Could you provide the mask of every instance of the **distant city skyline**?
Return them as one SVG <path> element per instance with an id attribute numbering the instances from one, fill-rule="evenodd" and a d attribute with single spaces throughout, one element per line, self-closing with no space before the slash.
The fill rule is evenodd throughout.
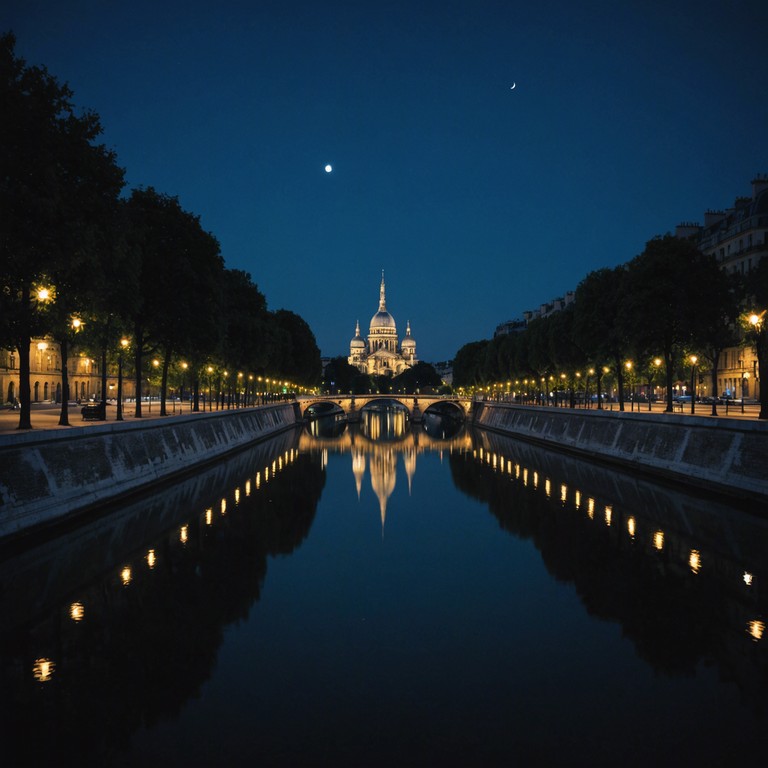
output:
<path id="1" fill-rule="evenodd" d="M 227 267 L 249 271 L 273 310 L 288 308 L 309 322 L 324 357 L 347 356 L 351 319 L 370 316 L 370 286 L 386 270 L 389 311 L 412 322 L 424 361 L 448 360 L 466 342 L 491 337 L 496 326 L 575 288 L 590 271 L 630 261 L 654 237 L 750 194 L 750 179 L 768 171 L 768 78 L 764 40 L 768 11 L 763 2 L 706 1 L 517 5 L 507 2 L 396 2 L 385 5 L 309 2 L 210 5 L 201 1 L 123 4 L 8 0 L 0 11 L 0 30 L 17 34 L 17 54 L 71 85 L 76 106 L 97 111 L 104 127 L 103 142 L 115 150 L 130 188 L 146 185 L 173 196 L 219 239 Z"/>

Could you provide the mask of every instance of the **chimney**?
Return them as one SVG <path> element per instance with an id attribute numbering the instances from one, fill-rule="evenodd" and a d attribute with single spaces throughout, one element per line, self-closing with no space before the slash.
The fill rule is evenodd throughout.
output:
<path id="1" fill-rule="evenodd" d="M 679 239 L 687 239 L 698 235 L 701 229 L 700 225 L 694 222 L 684 222 L 677 225 L 675 231 L 675 237 Z"/>
<path id="2" fill-rule="evenodd" d="M 704 226 L 707 227 L 711 226 L 721 221 L 725 218 L 725 213 L 722 211 L 717 211 L 709 210 L 705 212 L 704 219 Z"/>

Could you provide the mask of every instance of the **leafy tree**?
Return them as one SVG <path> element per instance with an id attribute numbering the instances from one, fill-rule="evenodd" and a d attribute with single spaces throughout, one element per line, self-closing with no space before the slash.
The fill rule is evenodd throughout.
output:
<path id="1" fill-rule="evenodd" d="M 629 263 L 624 301 L 624 328 L 630 332 L 638 348 L 652 354 L 659 354 L 665 361 L 667 401 L 667 411 L 672 412 L 673 377 L 676 357 L 680 356 L 684 347 L 693 341 L 698 312 L 711 312 L 710 308 L 702 306 L 696 293 L 700 289 L 696 276 L 703 267 L 704 258 L 692 242 L 669 235 L 649 240 L 643 252 Z"/>
<path id="2" fill-rule="evenodd" d="M 718 391 L 717 373 L 721 354 L 728 347 L 736 346 L 738 342 L 736 323 L 738 315 L 738 302 L 735 282 L 732 276 L 727 275 L 720 269 L 714 256 L 702 256 L 695 271 L 691 276 L 691 300 L 696 303 L 689 308 L 695 319 L 691 328 L 693 348 L 710 364 L 711 390 L 714 396 Z M 711 415 L 717 416 L 716 397 L 712 398 Z"/>
<path id="3" fill-rule="evenodd" d="M 577 287 L 574 303 L 573 334 L 586 358 L 594 361 L 598 393 L 600 393 L 604 364 L 610 361 L 614 365 L 619 393 L 620 409 L 623 410 L 623 379 L 622 362 L 627 346 L 624 298 L 626 291 L 626 270 L 622 265 L 613 269 L 605 268 L 589 273 Z M 603 406 L 598 396 L 598 409 Z"/>
<path id="4" fill-rule="evenodd" d="M 307 323 L 298 315 L 290 311 L 282 309 L 273 313 L 275 323 L 285 334 L 285 345 L 280 352 L 280 362 L 277 368 L 284 375 L 295 380 L 302 381 L 309 385 L 314 385 L 319 381 L 321 373 L 320 351 L 316 343 L 315 337 Z"/>
<path id="5" fill-rule="evenodd" d="M 340 356 L 332 359 L 326 366 L 323 375 L 322 385 L 325 391 L 331 394 L 343 393 L 355 391 L 353 388 L 353 384 L 360 374 L 359 370 L 355 367 L 349 364 L 346 358 Z"/>
<path id="6" fill-rule="evenodd" d="M 415 393 L 431 388 L 439 388 L 442 384 L 442 379 L 433 366 L 425 362 L 419 362 L 412 367 L 408 368 L 392 380 L 392 389 L 396 392 L 402 389 L 407 393 Z"/>
<path id="7" fill-rule="evenodd" d="M 485 381 L 484 363 L 486 350 L 489 342 L 486 340 L 469 343 L 460 348 L 455 356 L 453 368 L 454 372 L 454 384 L 461 387 L 479 385 Z"/>
<path id="8" fill-rule="evenodd" d="M 67 352 L 64 328 L 70 323 L 69 313 L 77 309 L 77 293 L 98 265 L 98 232 L 103 225 L 105 213 L 113 207 L 123 183 L 123 171 L 116 166 L 114 153 L 94 143 L 102 131 L 98 116 L 89 110 L 77 115 L 72 104 L 72 90 L 61 84 L 42 67 L 29 66 L 15 55 L 15 37 L 10 33 L 0 36 L 0 234 L 0 261 L 2 265 L 0 304 L 5 334 L 18 350 L 20 366 L 20 428 L 30 428 L 30 368 L 29 351 L 32 336 L 50 330 L 45 321 L 53 321 L 54 335 L 64 340 L 63 361 Z M 37 288 L 55 287 L 56 312 L 46 316 Z M 66 407 L 61 415 L 66 424 Z"/>

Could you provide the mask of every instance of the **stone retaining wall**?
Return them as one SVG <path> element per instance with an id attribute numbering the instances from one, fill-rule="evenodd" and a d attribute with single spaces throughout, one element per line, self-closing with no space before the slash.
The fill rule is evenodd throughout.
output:
<path id="1" fill-rule="evenodd" d="M 175 416 L 143 422 L 119 422 L 60 430 L 38 431 L 0 437 L 0 538 L 13 535 L 54 522 L 183 473 L 293 426 L 297 423 L 297 410 L 294 403 L 281 403 L 259 408 Z"/>
<path id="2" fill-rule="evenodd" d="M 484 402 L 475 404 L 474 426 L 493 430 L 650 473 L 738 497 L 768 500 L 768 423 L 737 419 L 701 417 L 682 415 L 534 407 Z"/>

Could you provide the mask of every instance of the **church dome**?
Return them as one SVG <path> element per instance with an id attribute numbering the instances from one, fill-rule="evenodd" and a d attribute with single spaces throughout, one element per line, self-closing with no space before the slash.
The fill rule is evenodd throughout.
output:
<path id="1" fill-rule="evenodd" d="M 395 321 L 392 315 L 388 311 L 384 310 L 383 311 L 379 311 L 372 317 L 370 325 L 370 330 L 385 328 L 392 329 L 396 329 Z"/>
<path id="2" fill-rule="evenodd" d="M 355 337 L 351 340 L 350 345 L 351 350 L 358 349 L 365 349 L 366 344 L 360 334 L 359 320 L 356 325 L 356 333 Z"/>
<path id="3" fill-rule="evenodd" d="M 406 331 L 406 335 L 401 344 L 401 348 L 404 352 L 407 350 L 415 350 L 416 344 L 415 339 L 411 335 L 410 323 L 408 321 Z"/>

